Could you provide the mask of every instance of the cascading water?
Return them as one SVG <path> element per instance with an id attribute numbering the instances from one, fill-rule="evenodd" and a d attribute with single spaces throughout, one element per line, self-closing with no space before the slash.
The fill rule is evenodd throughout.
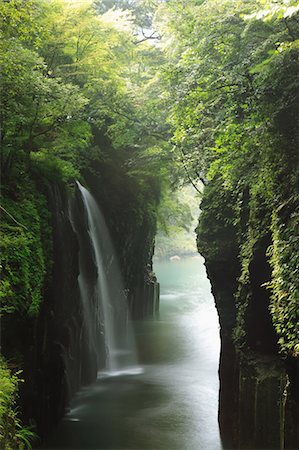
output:
<path id="1" fill-rule="evenodd" d="M 84 317 L 87 330 L 90 349 L 99 357 L 100 346 L 98 344 L 97 334 L 102 320 L 107 354 L 106 369 L 111 376 L 123 373 L 138 373 L 141 369 L 137 367 L 136 348 L 132 327 L 129 320 L 129 313 L 118 265 L 108 229 L 103 216 L 93 196 L 77 181 L 78 188 L 81 194 L 87 217 L 88 231 L 97 273 L 92 287 L 81 257 L 79 281 Z"/>

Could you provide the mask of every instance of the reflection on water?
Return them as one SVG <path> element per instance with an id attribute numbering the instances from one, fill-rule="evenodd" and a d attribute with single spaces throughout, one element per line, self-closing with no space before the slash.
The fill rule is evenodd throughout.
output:
<path id="1" fill-rule="evenodd" d="M 202 259 L 191 259 L 181 261 L 156 263 L 155 271 L 161 284 L 161 302 L 159 319 L 135 322 L 140 365 L 144 369 L 135 373 L 123 373 L 118 376 L 110 377 L 102 373 L 95 384 L 80 391 L 72 403 L 72 409 L 61 422 L 46 448 L 58 449 L 112 449 L 221 450 L 217 421 L 218 399 L 218 380 L 217 376 L 219 347 L 218 321 Z"/>

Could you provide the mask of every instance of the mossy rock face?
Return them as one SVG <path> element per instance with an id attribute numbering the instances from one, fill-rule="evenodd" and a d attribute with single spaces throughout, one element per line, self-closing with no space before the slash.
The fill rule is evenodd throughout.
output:
<path id="1" fill-rule="evenodd" d="M 19 188 L 13 195 L 8 191 L 3 190 L 2 197 L 1 240 L 1 270 L 2 274 L 0 284 L 1 311 L 5 314 L 18 313 L 36 317 L 41 304 L 46 273 L 50 271 L 52 260 L 52 247 L 51 230 L 49 225 L 50 217 L 46 199 L 33 181 L 25 177 L 20 184 Z"/>
<path id="2" fill-rule="evenodd" d="M 96 379 L 98 369 L 105 364 L 106 352 L 102 330 L 100 329 L 98 347 L 102 356 L 96 359 L 88 347 L 78 283 L 79 267 L 79 243 L 88 251 L 88 235 L 80 198 L 74 195 L 75 191 L 60 176 L 52 178 L 51 173 L 43 173 L 34 166 L 33 171 L 26 169 L 19 184 L 6 186 L 2 192 L 3 207 L 1 224 L 2 240 L 2 275 L 0 286 L 2 322 L 2 351 L 19 368 L 23 369 L 24 379 L 20 392 L 20 406 L 25 421 L 33 419 L 36 424 L 38 434 L 42 437 L 48 434 L 58 419 L 62 416 L 71 397 L 83 385 L 88 384 Z M 131 308 L 135 317 L 151 316 L 158 305 L 158 286 L 152 271 L 152 261 L 154 238 L 156 230 L 156 210 L 159 198 L 159 187 L 150 175 L 147 180 L 129 176 L 120 164 L 96 161 L 94 170 L 85 169 L 87 184 L 104 212 L 119 258 Z M 70 196 L 76 204 L 79 233 L 73 228 L 70 217 Z M 96 278 L 96 269 L 93 261 L 93 254 L 83 256 L 89 261 L 87 270 L 91 279 Z M 94 360 L 94 364 L 89 364 L 90 360 Z M 78 234 L 82 242 L 78 242 Z"/>
<path id="3" fill-rule="evenodd" d="M 298 381 L 294 369 L 298 355 L 298 280 L 297 271 L 298 263 L 297 252 L 298 204 L 295 200 L 294 189 L 285 189 L 280 193 L 268 192 L 261 174 L 251 185 L 241 186 L 228 185 L 220 176 L 211 180 L 205 188 L 201 208 L 202 212 L 197 230 L 197 242 L 200 253 L 205 257 L 207 270 L 220 320 L 222 345 L 220 364 L 220 406 L 219 415 L 222 437 L 228 448 L 295 448 L 298 444 L 296 435 L 298 410 Z"/>

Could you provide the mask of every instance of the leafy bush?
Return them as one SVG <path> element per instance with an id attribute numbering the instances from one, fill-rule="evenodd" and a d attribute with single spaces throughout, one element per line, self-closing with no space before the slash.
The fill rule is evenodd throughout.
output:
<path id="1" fill-rule="evenodd" d="M 31 154 L 31 159 L 32 167 L 33 171 L 38 173 L 39 176 L 41 176 L 50 181 L 60 181 L 66 183 L 70 181 L 73 182 L 74 179 L 80 178 L 79 172 L 72 163 L 72 162 L 64 160 L 56 156 L 45 151 L 40 151 L 35 153 Z"/>
<path id="2" fill-rule="evenodd" d="M 1 382 L 0 387 L 0 448 L 7 450 L 23 450 L 32 448 L 31 442 L 35 437 L 35 433 L 31 431 L 29 427 L 24 427 L 22 424 L 17 412 L 16 402 L 17 398 L 18 385 L 22 380 L 19 378 L 20 372 L 12 374 L 3 358 L 0 357 L 0 378 Z"/>

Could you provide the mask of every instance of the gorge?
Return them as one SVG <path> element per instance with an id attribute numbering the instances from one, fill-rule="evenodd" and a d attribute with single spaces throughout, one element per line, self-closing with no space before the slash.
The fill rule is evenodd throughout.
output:
<path id="1" fill-rule="evenodd" d="M 297 0 L 167 0 L 7 0 L 0 2 L 0 45 L 1 263 L 0 449 L 64 448 L 220 450 L 225 449 L 298 449 L 298 381 L 299 377 L 298 266 L 299 192 L 298 188 L 299 106 L 299 4 Z M 195 238 L 199 255 L 191 252 Z"/>

